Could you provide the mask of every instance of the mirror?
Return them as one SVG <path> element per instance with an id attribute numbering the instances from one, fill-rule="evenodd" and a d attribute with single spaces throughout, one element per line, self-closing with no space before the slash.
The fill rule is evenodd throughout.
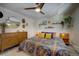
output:
<path id="1" fill-rule="evenodd" d="M 19 22 L 14 23 L 16 22 L 7 22 L 6 25 L 7 30 L 9 28 L 18 28 L 20 24 Z"/>
<path id="2" fill-rule="evenodd" d="M 19 27 L 20 25 L 20 21 L 16 18 L 12 16 L 13 17 L 9 17 L 7 20 L 6 19 L 4 23 L 7 25 L 5 27 L 6 29 L 10 29 L 13 28 L 11 29 L 15 28 L 14 29 Z M 0 23 L 0 28 L 1 30 L 2 26 L 1 24 L 4 24 L 2 23 Z"/>
<path id="3" fill-rule="evenodd" d="M 16 18 L 12 16 L 13 17 L 9 17 L 6 23 L 6 28 L 18 28 L 20 25 L 20 21 Z"/>

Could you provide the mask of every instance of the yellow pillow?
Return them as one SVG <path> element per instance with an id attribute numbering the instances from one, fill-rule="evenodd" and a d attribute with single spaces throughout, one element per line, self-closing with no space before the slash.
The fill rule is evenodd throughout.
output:
<path id="1" fill-rule="evenodd" d="M 60 36 L 60 38 L 65 39 L 69 39 L 69 34 L 67 33 L 61 33 Z"/>
<path id="2" fill-rule="evenodd" d="M 40 38 L 45 38 L 45 33 L 40 33 L 39 36 L 40 34 Z"/>
<path id="3" fill-rule="evenodd" d="M 51 34 L 46 33 L 46 37 L 44 38 L 48 39 L 51 39 Z"/>

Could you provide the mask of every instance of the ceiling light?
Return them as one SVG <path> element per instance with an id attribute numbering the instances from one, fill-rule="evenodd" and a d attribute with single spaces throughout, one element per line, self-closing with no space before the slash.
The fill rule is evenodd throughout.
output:
<path id="1" fill-rule="evenodd" d="M 42 10 L 40 8 L 36 8 L 35 10 L 36 12 L 40 12 Z"/>

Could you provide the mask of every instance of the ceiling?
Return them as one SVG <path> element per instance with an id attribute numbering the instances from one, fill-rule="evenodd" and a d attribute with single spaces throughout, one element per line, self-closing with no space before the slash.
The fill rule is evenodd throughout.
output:
<path id="1" fill-rule="evenodd" d="M 24 8 L 32 7 L 37 6 L 33 3 L 1 3 L 0 6 L 13 11 L 26 16 L 27 17 L 29 17 L 35 20 L 39 19 L 48 18 L 52 17 L 58 14 L 63 14 L 65 12 L 69 11 L 68 10 L 68 7 L 69 9 L 71 4 L 65 3 L 45 3 L 42 10 L 45 14 L 45 15 L 40 14 L 42 13 L 38 13 L 33 10 L 24 10 Z M 67 11 L 66 11 L 66 10 L 67 10 Z"/>

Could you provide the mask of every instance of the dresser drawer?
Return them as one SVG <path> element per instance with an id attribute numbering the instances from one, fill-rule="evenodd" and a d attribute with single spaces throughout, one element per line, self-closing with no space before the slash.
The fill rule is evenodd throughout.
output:
<path id="1" fill-rule="evenodd" d="M 0 36 L 0 50 L 2 51 L 6 49 L 14 46 L 21 43 L 21 42 L 27 38 L 27 32 L 15 32 L 13 33 L 5 33 Z"/>

